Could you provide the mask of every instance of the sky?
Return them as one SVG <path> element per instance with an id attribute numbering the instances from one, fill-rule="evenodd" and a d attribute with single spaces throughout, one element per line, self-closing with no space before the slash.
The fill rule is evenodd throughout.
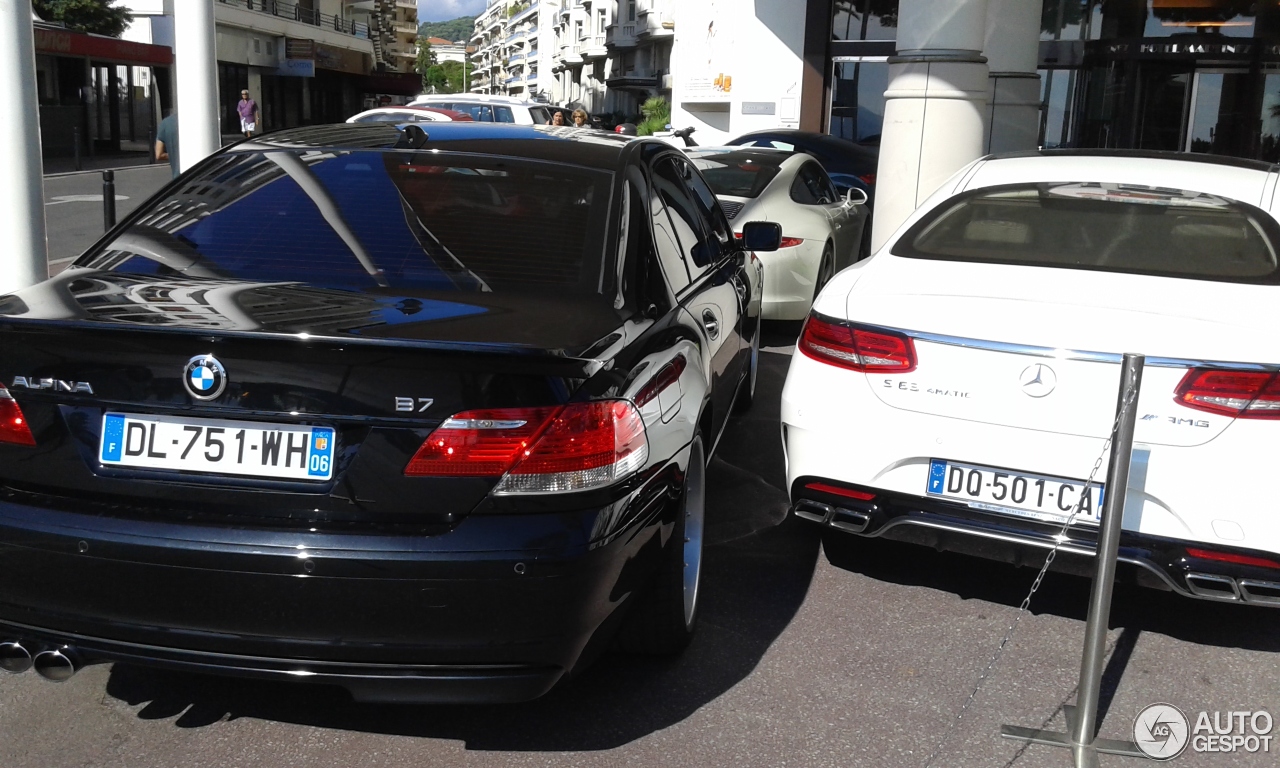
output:
<path id="1" fill-rule="evenodd" d="M 485 0 L 418 0 L 419 18 L 421 22 L 449 20 L 463 16 L 474 16 L 482 12 L 486 6 Z"/>

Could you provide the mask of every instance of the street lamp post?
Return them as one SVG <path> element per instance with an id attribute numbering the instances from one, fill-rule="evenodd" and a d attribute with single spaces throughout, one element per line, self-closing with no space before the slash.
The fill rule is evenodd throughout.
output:
<path id="1" fill-rule="evenodd" d="M 179 156 L 180 170 L 185 171 L 221 147 L 221 135 L 219 130 L 214 13 L 212 0 L 182 0 L 174 4 L 174 43 L 179 123 Z"/>
<path id="2" fill-rule="evenodd" d="M 39 126 L 33 25 L 29 0 L 0 0 L 0 100 L 10 112 L 10 117 L 0 122 L 0 174 L 0 250 L 4 254 L 0 269 L 0 293 L 12 292 L 44 280 L 48 277 L 46 229 L 44 215 L 43 170 Z"/>

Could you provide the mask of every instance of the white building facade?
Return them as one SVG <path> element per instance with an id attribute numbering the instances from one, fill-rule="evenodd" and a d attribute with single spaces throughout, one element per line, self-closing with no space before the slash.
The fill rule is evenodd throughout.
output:
<path id="1" fill-rule="evenodd" d="M 473 69 L 468 73 L 472 92 L 505 95 L 532 100 L 550 101 L 552 97 L 554 23 L 560 8 L 559 0 L 491 0 L 484 12 L 477 17 L 470 44 L 475 47 L 470 59 Z"/>

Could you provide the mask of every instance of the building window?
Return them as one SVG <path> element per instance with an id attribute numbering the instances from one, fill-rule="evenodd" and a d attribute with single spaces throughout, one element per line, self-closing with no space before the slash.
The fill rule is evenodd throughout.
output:
<path id="1" fill-rule="evenodd" d="M 839 41 L 880 40 L 895 40 L 896 36 L 899 0 L 835 0 L 833 8 L 832 39 Z"/>
<path id="2" fill-rule="evenodd" d="M 627 0 L 627 13 L 626 20 L 633 23 L 636 19 L 636 0 Z"/>
<path id="3" fill-rule="evenodd" d="M 253 38 L 253 49 L 254 53 L 261 53 L 261 41 L 257 38 Z"/>
<path id="4" fill-rule="evenodd" d="M 605 10 L 601 9 L 598 13 L 597 20 L 598 20 L 597 27 L 597 34 L 604 34 L 606 27 L 606 15 Z"/>

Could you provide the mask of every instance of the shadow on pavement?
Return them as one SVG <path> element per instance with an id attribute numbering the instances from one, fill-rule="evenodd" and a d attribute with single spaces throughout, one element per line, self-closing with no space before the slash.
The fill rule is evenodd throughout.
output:
<path id="1" fill-rule="evenodd" d="M 964 599 L 977 599 L 1017 608 L 1027 593 L 1039 567 L 1017 567 L 1008 564 L 889 540 L 869 539 L 827 531 L 823 536 L 824 553 L 832 565 L 880 581 L 952 592 Z M 1280 651 L 1280 610 L 1186 598 L 1173 593 L 1124 583 L 1116 583 L 1109 626 L 1161 634 L 1197 644 L 1265 651 Z M 1084 621 L 1089 597 L 1089 578 L 1050 571 L 1030 605 L 1031 613 L 1048 614 Z"/>
<path id="2" fill-rule="evenodd" d="M 395 706 L 355 704 L 339 689 L 202 676 L 116 665 L 110 675 L 106 693 L 131 705 L 144 705 L 136 715 L 142 719 L 173 719 L 178 727 L 200 727 L 224 720 L 247 717 L 346 730 L 460 740 L 471 750 L 558 751 L 601 750 L 619 746 L 680 722 L 745 679 L 793 618 L 806 596 L 817 560 L 820 538 L 816 530 L 786 516 L 787 506 L 778 421 L 780 394 L 788 357 L 762 354 L 755 407 L 730 421 L 709 470 L 707 526 L 699 632 L 681 656 L 664 660 L 611 653 L 540 700 L 520 705 L 482 706 Z"/>

